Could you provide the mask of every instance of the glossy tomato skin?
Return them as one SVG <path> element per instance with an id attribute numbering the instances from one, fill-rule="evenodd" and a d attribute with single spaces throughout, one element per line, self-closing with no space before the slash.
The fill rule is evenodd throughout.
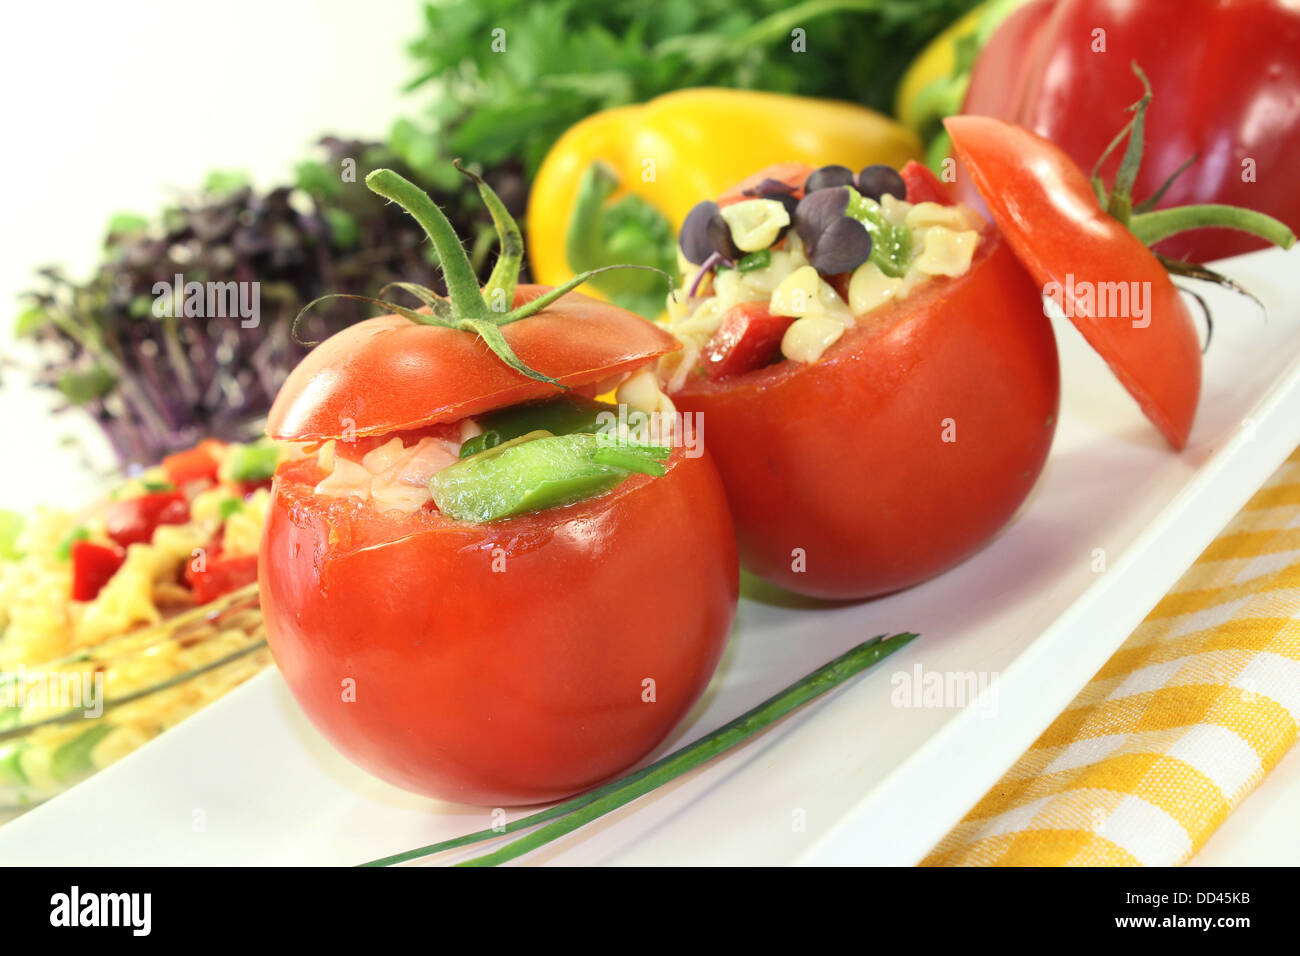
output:
<path id="1" fill-rule="evenodd" d="M 720 660 L 739 591 L 733 531 L 717 473 L 707 457 L 688 457 L 678 448 L 664 477 L 633 476 L 608 494 L 572 505 L 487 524 L 453 522 L 432 512 L 379 514 L 361 501 L 316 496 L 311 487 L 322 475 L 311 459 L 280 466 L 261 548 L 261 597 L 272 653 L 293 694 L 318 728 L 351 760 L 394 784 L 422 794 L 490 807 L 551 801 L 591 787 L 631 766 L 661 742 L 703 692 Z"/>
<path id="2" fill-rule="evenodd" d="M 895 591 L 936 575 L 978 550 L 1010 519 L 1037 480 L 1051 444 L 1059 401 L 1059 367 L 1053 331 L 1043 312 L 1039 290 L 998 235 L 990 227 L 966 276 L 937 280 L 864 319 L 813 364 L 785 362 L 741 376 L 712 382 L 693 376 L 673 398 L 679 409 L 701 413 L 704 442 L 721 472 L 735 521 L 742 565 L 790 591 L 821 598 L 856 599 Z"/>

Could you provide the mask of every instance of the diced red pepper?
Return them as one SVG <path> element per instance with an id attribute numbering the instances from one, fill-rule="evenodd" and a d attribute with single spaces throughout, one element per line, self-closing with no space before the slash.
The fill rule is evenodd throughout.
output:
<path id="1" fill-rule="evenodd" d="M 257 580 L 257 554 L 227 557 L 209 552 L 203 571 L 195 571 L 191 563 L 186 567 L 185 577 L 194 594 L 196 603 L 203 604 Z"/>
<path id="2" fill-rule="evenodd" d="M 273 481 L 272 477 L 266 479 L 251 481 L 241 481 L 237 483 L 240 494 L 244 497 L 247 498 L 257 491 L 264 488 L 269 490 L 272 487 Z"/>
<path id="3" fill-rule="evenodd" d="M 161 466 L 168 479 L 179 488 L 196 481 L 206 479 L 215 481 L 218 473 L 219 461 L 215 452 L 221 447 L 219 443 L 210 440 L 206 440 L 194 448 L 168 456 L 163 461 Z"/>
<path id="4" fill-rule="evenodd" d="M 84 540 L 76 540 L 71 543 L 69 553 L 72 569 L 72 599 L 76 601 L 89 601 L 94 599 L 125 561 L 125 551 L 121 548 L 94 543 Z"/>
<path id="5" fill-rule="evenodd" d="M 933 202 L 947 207 L 955 204 L 947 186 L 935 176 L 933 171 L 912 159 L 899 171 L 907 190 L 906 201 L 914 205 L 923 202 Z"/>
<path id="6" fill-rule="evenodd" d="M 168 491 L 147 494 L 134 498 L 113 502 L 107 510 L 106 523 L 108 536 L 118 544 L 124 547 L 134 543 L 149 543 L 157 527 L 166 524 L 183 524 L 190 520 L 190 510 L 188 500 L 182 491 Z"/>
<path id="7" fill-rule="evenodd" d="M 702 357 L 705 374 L 711 379 L 718 379 L 751 371 L 769 364 L 779 359 L 781 342 L 786 330 L 795 321 L 794 317 L 773 315 L 765 302 L 749 302 L 736 305 L 725 315 L 720 326 L 704 347 Z"/>

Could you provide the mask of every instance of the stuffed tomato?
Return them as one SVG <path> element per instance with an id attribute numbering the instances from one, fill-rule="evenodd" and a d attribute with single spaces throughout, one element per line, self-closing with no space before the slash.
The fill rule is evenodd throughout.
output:
<path id="1" fill-rule="evenodd" d="M 272 653 L 295 697 L 318 728 L 351 760 L 400 787 L 441 798 L 489 806 L 537 803 L 579 792 L 629 767 L 661 742 L 703 692 L 721 656 L 737 598 L 736 550 L 723 490 L 710 459 L 675 440 L 673 407 L 654 382 L 653 362 L 677 345 L 666 333 L 631 313 L 563 289 L 515 285 L 521 251 L 517 230 L 493 195 L 479 183 L 504 239 L 498 267 L 481 293 L 459 243 L 427 197 L 386 170 L 368 177 L 370 187 L 407 207 L 431 231 L 447 277 L 449 299 L 407 286 L 427 307 L 364 321 L 321 343 L 289 377 L 271 412 L 267 431 L 300 450 L 277 470 L 261 553 L 261 596 Z M 594 399 L 614 389 L 616 404 Z"/>
<path id="2" fill-rule="evenodd" d="M 701 203 L 685 222 L 681 237 L 682 286 L 669 306 L 671 329 L 686 348 L 661 360 L 661 376 L 677 408 L 700 414 L 704 441 L 722 476 L 736 526 L 741 561 L 749 570 L 791 591 L 824 598 L 862 598 L 904 588 L 943 571 L 979 549 L 1011 518 L 1037 480 L 1052 441 L 1060 396 L 1056 345 L 1037 287 L 993 226 L 948 198 L 945 187 L 915 163 L 902 170 L 782 167 L 759 173 L 717 201 Z"/>

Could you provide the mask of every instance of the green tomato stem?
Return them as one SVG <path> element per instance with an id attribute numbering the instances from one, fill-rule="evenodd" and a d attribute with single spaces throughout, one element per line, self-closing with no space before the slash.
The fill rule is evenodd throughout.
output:
<path id="1" fill-rule="evenodd" d="M 563 284 L 554 288 L 510 312 L 492 319 L 499 325 L 504 325 L 535 314 L 545 308 L 564 295 L 572 291 L 598 274 L 617 269 L 635 269 L 655 272 L 660 274 L 668 281 L 670 289 L 673 281 L 671 276 L 663 270 L 652 266 L 624 264 L 622 265 L 611 265 L 589 270 L 575 276 Z"/>
<path id="2" fill-rule="evenodd" d="M 1150 83 L 1136 61 L 1131 61 L 1131 68 L 1143 85 L 1144 95 L 1127 109 L 1135 114 L 1129 126 L 1128 142 L 1108 200 L 1108 212 L 1121 222 L 1127 224 L 1132 210 L 1132 191 L 1139 171 L 1144 150 L 1145 115 L 1152 98 Z"/>
<path id="3" fill-rule="evenodd" d="M 366 176 L 366 185 L 375 193 L 398 204 L 416 219 L 431 239 L 438 255 L 454 312 L 459 318 L 487 318 L 491 314 L 480 291 L 478 281 L 462 244 L 446 216 L 423 190 L 390 169 L 376 169 Z"/>
<path id="4" fill-rule="evenodd" d="M 395 281 L 389 283 L 379 290 L 378 296 L 381 300 L 391 289 L 395 288 L 404 291 L 423 302 L 430 310 L 431 314 L 445 323 L 450 321 L 453 317 L 451 304 L 447 300 L 428 289 L 415 283 Z"/>
<path id="5" fill-rule="evenodd" d="M 1199 155 L 1194 153 L 1179 166 L 1160 186 L 1157 190 L 1145 199 L 1132 207 L 1133 213 L 1140 214 L 1153 210 L 1161 199 L 1181 174 L 1191 167 L 1198 160 Z"/>
<path id="6" fill-rule="evenodd" d="M 1188 230 L 1202 228 L 1230 228 L 1257 236 L 1285 249 L 1291 248 L 1295 241 L 1295 235 L 1286 224 L 1266 214 L 1238 207 L 1218 204 L 1200 204 L 1152 211 L 1132 216 L 1127 225 L 1141 241 L 1148 246 L 1168 237 Z"/>
<path id="7" fill-rule="evenodd" d="M 497 829 L 483 830 L 362 864 L 366 866 L 384 866 L 413 860 L 446 850 L 487 840 L 553 820 L 557 821 L 505 845 L 491 853 L 457 864 L 464 866 L 490 866 L 513 859 L 570 832 L 599 817 L 630 802 L 699 765 L 731 749 L 805 703 L 829 691 L 898 650 L 918 636 L 913 633 L 902 633 L 885 639 L 883 635 L 859 645 L 807 675 L 745 713 L 697 741 L 625 777 L 550 808 L 522 818 Z"/>
<path id="8" fill-rule="evenodd" d="M 520 230 L 516 222 L 497 195 L 480 176 L 461 166 L 460 159 L 452 161 L 456 169 L 476 184 L 481 197 L 489 212 L 496 230 L 500 247 L 498 258 L 484 288 L 484 295 L 490 307 L 498 300 L 503 300 L 505 304 L 503 311 L 509 311 L 513 306 L 514 296 L 523 259 L 524 247 Z"/>
<path id="9" fill-rule="evenodd" d="M 563 390 L 568 390 L 568 386 L 528 366 L 520 360 L 506 340 L 498 325 L 488 318 L 462 318 L 456 327 L 478 334 L 501 361 L 516 371 L 532 379 L 553 385 Z"/>

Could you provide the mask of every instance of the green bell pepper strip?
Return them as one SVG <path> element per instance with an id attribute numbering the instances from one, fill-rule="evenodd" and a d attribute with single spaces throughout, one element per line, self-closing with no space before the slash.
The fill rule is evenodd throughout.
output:
<path id="1" fill-rule="evenodd" d="M 239 446 L 232 449 L 225 469 L 231 480 L 247 482 L 263 481 L 272 478 L 279 460 L 279 448 L 274 442 L 259 442 L 252 444 Z"/>
<path id="2" fill-rule="evenodd" d="M 540 431 L 532 433 L 544 436 L 526 440 L 527 436 L 460 460 L 436 473 L 428 482 L 433 501 L 442 513 L 456 520 L 488 522 L 529 512 L 571 504 L 609 491 L 628 477 L 634 470 L 652 473 L 650 462 L 667 458 L 670 449 L 623 444 L 588 432 L 554 436 Z M 629 469 L 626 458 L 606 454 L 610 452 L 639 457 L 638 467 Z"/>
<path id="3" fill-rule="evenodd" d="M 905 226 L 894 225 L 886 219 L 880 206 L 877 202 L 861 195 L 853 187 L 844 187 L 849 190 L 850 198 L 845 211 L 845 215 L 862 223 L 869 234 L 872 242 L 870 258 L 887 276 L 902 278 L 906 273 L 912 252 L 911 233 Z"/>

